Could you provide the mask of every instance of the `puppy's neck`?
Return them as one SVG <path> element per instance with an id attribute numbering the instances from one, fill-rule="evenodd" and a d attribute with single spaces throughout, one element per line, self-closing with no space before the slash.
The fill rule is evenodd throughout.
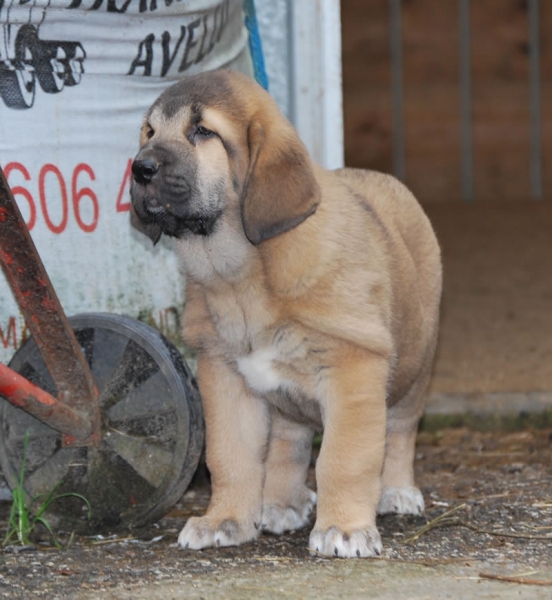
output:
<path id="1" fill-rule="evenodd" d="M 217 293 L 226 286 L 241 288 L 248 281 L 263 281 L 263 285 L 279 295 L 295 297 L 306 293 L 324 273 L 331 260 L 329 255 L 333 252 L 332 233 L 325 204 L 322 200 L 316 212 L 295 228 L 265 241 L 256 246 L 245 237 L 239 212 L 230 210 L 226 214 L 226 218 L 220 220 L 216 229 L 210 236 L 189 235 L 177 241 L 178 254 L 186 275 L 205 289 Z"/>
<path id="2" fill-rule="evenodd" d="M 241 223 L 234 218 L 221 219 L 215 231 L 209 236 L 190 235 L 178 240 L 177 245 L 177 252 L 186 276 L 192 279 L 205 288 L 216 289 L 227 284 L 235 284 L 250 276 L 250 272 L 258 260 L 256 250 L 245 237 L 241 228 Z"/>
<path id="3" fill-rule="evenodd" d="M 310 216 L 301 224 L 285 233 L 261 243 L 258 247 L 259 254 L 261 258 L 268 286 L 275 292 L 283 296 L 297 297 L 308 292 L 324 274 L 332 263 L 331 256 L 334 252 L 333 234 L 326 205 L 323 197 L 315 213 Z"/>

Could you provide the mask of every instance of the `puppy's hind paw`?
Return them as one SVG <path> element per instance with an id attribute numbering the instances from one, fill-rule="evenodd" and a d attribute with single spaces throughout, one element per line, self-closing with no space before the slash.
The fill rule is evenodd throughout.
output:
<path id="1" fill-rule="evenodd" d="M 422 513 L 425 507 L 423 497 L 419 489 L 412 486 L 404 487 L 384 487 L 377 510 L 377 514 L 388 514 L 392 513 L 401 514 L 408 514 L 417 515 Z"/>
<path id="2" fill-rule="evenodd" d="M 252 524 L 248 526 L 241 525 L 236 521 L 232 519 L 225 519 L 214 526 L 208 517 L 191 517 L 187 522 L 180 534 L 178 539 L 178 543 L 182 548 L 197 550 L 214 546 L 235 546 L 252 540 L 256 538 L 258 534 L 257 528 Z"/>
<path id="3" fill-rule="evenodd" d="M 346 534 L 337 527 L 331 527 L 325 531 L 317 530 L 313 530 L 309 539 L 309 552 L 316 554 L 320 554 L 331 557 L 350 558 L 363 558 L 367 557 L 380 556 L 382 551 L 382 546 L 380 534 L 374 525 L 362 530 L 353 530 L 350 534 Z"/>
<path id="4" fill-rule="evenodd" d="M 313 491 L 309 490 L 305 500 L 300 506 L 290 506 L 284 507 L 274 504 L 268 504 L 263 506 L 261 525 L 261 530 L 265 532 L 280 534 L 286 531 L 291 531 L 303 528 L 309 523 L 309 517 L 316 502 L 316 495 Z"/>

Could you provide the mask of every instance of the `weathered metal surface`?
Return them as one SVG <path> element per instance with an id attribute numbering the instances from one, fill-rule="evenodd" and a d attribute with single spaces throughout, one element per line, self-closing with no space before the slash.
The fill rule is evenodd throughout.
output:
<path id="1" fill-rule="evenodd" d="M 184 493 L 197 467 L 203 448 L 204 433 L 201 400 L 191 373 L 177 349 L 156 330 L 134 319 L 111 314 L 88 313 L 68 319 L 88 359 L 99 389 L 103 439 L 99 447 L 60 447 L 61 435 L 6 401 L 0 407 L 0 466 L 12 488 L 16 485 L 22 465 L 24 438 L 28 431 L 28 442 L 25 454 L 25 490 L 29 497 L 48 493 L 56 486 L 57 493 L 74 492 L 88 498 L 92 511 L 92 520 L 87 519 L 81 502 L 70 501 L 58 503 L 48 511 L 52 525 L 63 530 L 94 533 L 119 528 L 127 531 L 164 515 Z M 10 366 L 33 383 L 52 393 L 53 385 L 33 338 L 27 341 L 15 355 Z"/>
<path id="2" fill-rule="evenodd" d="M 84 356 L 70 326 L 14 199 L 2 170 L 0 168 L 0 263 L 26 321 L 28 327 L 44 359 L 46 365 L 56 386 L 58 400 L 86 414 L 94 424 L 93 431 L 99 431 L 99 410 L 96 400 L 98 393 Z"/>
<path id="3" fill-rule="evenodd" d="M 13 404 L 31 414 L 54 430 L 83 440 L 92 434 L 92 421 L 61 402 L 45 391 L 35 385 L 2 363 L 0 363 L 0 395 Z"/>

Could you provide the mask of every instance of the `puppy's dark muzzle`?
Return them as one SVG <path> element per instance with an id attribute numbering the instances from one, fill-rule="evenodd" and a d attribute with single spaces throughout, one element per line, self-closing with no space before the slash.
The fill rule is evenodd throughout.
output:
<path id="1" fill-rule="evenodd" d="M 158 173 L 160 165 L 154 158 L 145 158 L 143 159 L 135 159 L 132 165 L 132 171 L 135 182 L 139 184 L 144 185 L 151 183 L 156 174 Z"/>
<path id="2" fill-rule="evenodd" d="M 166 213 L 166 209 L 160 205 L 156 199 L 148 196 L 147 196 L 142 199 L 142 205 L 143 213 L 149 217 L 155 218 L 160 216 Z"/>

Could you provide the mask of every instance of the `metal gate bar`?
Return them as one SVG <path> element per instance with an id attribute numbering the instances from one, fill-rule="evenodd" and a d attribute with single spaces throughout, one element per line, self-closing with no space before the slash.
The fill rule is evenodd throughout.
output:
<path id="1" fill-rule="evenodd" d="M 459 17 L 460 95 L 461 163 L 462 199 L 471 203 L 474 199 L 473 140 L 472 103 L 471 56 L 470 0 L 459 0 Z"/>
<path id="2" fill-rule="evenodd" d="M 471 25 L 470 21 L 471 5 L 470 0 L 458 0 L 459 38 L 459 67 L 461 170 L 461 194 L 464 201 L 473 202 L 475 198 L 474 165 L 474 145 L 471 34 Z M 542 200 L 543 194 L 541 111 L 540 36 L 540 0 L 528 0 L 529 80 L 530 184 L 532 197 L 536 200 Z M 407 169 L 405 145 L 403 62 L 402 0 L 389 0 L 391 62 L 393 167 L 395 176 L 404 181 Z"/>
<path id="3" fill-rule="evenodd" d="M 531 192 L 534 199 L 542 200 L 542 162 L 540 84 L 540 50 L 539 27 L 539 13 L 540 5 L 539 0 L 529 0 L 528 8 L 529 12 L 529 39 L 530 83 L 530 170 Z"/>
<path id="4" fill-rule="evenodd" d="M 392 82 L 392 121 L 393 155 L 394 175 L 402 181 L 405 181 L 406 173 L 404 118 L 403 66 L 401 0 L 390 0 L 390 30 Z"/>

